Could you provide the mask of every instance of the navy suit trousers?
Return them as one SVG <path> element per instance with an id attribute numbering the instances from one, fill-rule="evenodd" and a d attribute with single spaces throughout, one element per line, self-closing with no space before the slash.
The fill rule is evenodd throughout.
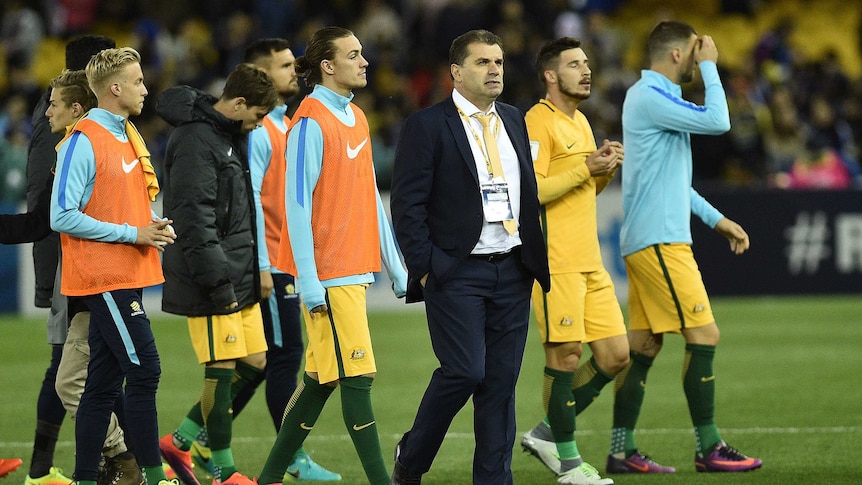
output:
<path id="1" fill-rule="evenodd" d="M 476 443 L 473 467 L 473 484 L 502 485 L 512 483 L 511 464 L 513 446 L 516 434 L 515 411 L 515 387 L 522 361 L 529 324 L 529 300 L 533 280 L 525 269 L 517 249 L 513 255 L 496 262 L 468 257 L 440 282 L 430 275 L 424 291 L 427 316 L 432 346 L 440 365 L 434 372 L 420 405 L 413 426 L 402 441 L 399 460 L 411 474 L 422 474 L 429 470 L 454 417 L 472 395 L 474 404 L 474 430 Z"/>

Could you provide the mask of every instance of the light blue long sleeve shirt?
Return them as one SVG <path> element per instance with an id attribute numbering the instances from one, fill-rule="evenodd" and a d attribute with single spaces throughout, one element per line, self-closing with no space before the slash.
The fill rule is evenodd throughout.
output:
<path id="1" fill-rule="evenodd" d="M 79 238 L 105 242 L 134 243 L 137 239 L 137 227 L 126 224 L 117 224 L 98 220 L 82 212 L 89 201 L 94 187 L 96 172 L 96 161 L 93 147 L 87 136 L 80 132 L 76 132 L 62 143 L 59 149 L 54 181 L 52 189 L 50 219 L 52 229 L 57 232 L 67 233 Z M 127 142 L 128 138 L 125 129 L 126 119 L 101 108 L 94 108 L 85 116 L 104 127 L 120 141 Z"/>
<path id="2" fill-rule="evenodd" d="M 261 198 L 261 190 L 264 178 L 270 166 L 273 147 L 267 129 L 260 127 L 251 131 L 249 135 L 249 156 L 250 174 L 256 213 L 256 226 L 257 240 L 263 242 L 257 246 L 260 271 L 268 270 L 272 273 L 282 273 L 271 265 L 266 242 L 264 216 Z M 287 127 L 284 119 L 287 109 L 287 105 L 280 105 L 275 108 L 267 115 L 274 124 L 282 133 L 286 133 Z"/>
<path id="3" fill-rule="evenodd" d="M 654 244 L 692 242 L 690 225 L 691 213 L 696 215 L 712 229 L 724 216 L 692 188 L 692 162 L 690 134 L 720 135 L 731 128 L 726 96 L 714 61 L 704 61 L 699 64 L 705 87 L 705 101 L 703 106 L 682 99 L 682 88 L 663 75 L 651 70 L 643 70 L 641 79 L 627 91 L 622 112 L 623 140 L 626 157 L 622 167 L 623 221 L 620 235 L 622 255 L 626 256 Z"/>
<path id="4" fill-rule="evenodd" d="M 322 170 L 324 140 L 322 130 L 315 119 L 301 118 L 288 134 L 286 154 L 286 192 L 285 197 L 289 236 L 298 274 L 298 288 L 306 307 L 310 309 L 325 304 L 325 288 L 374 282 L 373 272 L 324 280 L 319 279 L 314 256 L 314 243 L 311 223 L 312 209 L 312 196 Z M 375 186 L 382 261 L 393 284 L 396 296 L 400 297 L 406 294 L 407 274 L 401 262 L 394 236 L 378 191 Z M 349 104 L 352 98 L 342 96 L 318 83 L 309 96 L 320 101 L 345 125 L 354 126 L 357 118 Z"/>

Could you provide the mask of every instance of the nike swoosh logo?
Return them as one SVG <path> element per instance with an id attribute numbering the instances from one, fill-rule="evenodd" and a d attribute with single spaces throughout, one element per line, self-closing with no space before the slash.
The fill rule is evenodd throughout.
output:
<path id="1" fill-rule="evenodd" d="M 369 139 L 366 137 L 356 148 L 352 148 L 348 140 L 347 147 L 347 156 L 351 159 L 355 159 L 358 155 Z"/>
<path id="2" fill-rule="evenodd" d="M 567 407 L 571 407 L 575 406 L 576 402 L 574 401 L 567 401 L 566 404 Z"/>
<path id="3" fill-rule="evenodd" d="M 359 431 L 367 428 L 375 424 L 375 420 L 370 422 L 363 425 L 353 425 L 353 429 L 356 431 Z"/>
<path id="4" fill-rule="evenodd" d="M 232 147 L 229 147 L 229 149 L 227 153 L 227 155 L 229 158 L 232 154 Z"/>
<path id="5" fill-rule="evenodd" d="M 714 376 L 705 377 L 701 377 L 700 381 L 704 383 L 709 382 L 715 380 L 715 376 L 713 375 Z"/>
<path id="6" fill-rule="evenodd" d="M 645 388 L 646 386 L 646 385 L 645 381 L 642 380 L 639 382 L 640 386 Z"/>
<path id="7" fill-rule="evenodd" d="M 649 464 L 638 464 L 628 460 L 624 463 L 629 467 L 639 471 L 640 472 L 644 473 L 648 472 L 649 468 Z"/>
<path id="8" fill-rule="evenodd" d="M 313 429 L 313 426 L 307 426 L 305 422 L 301 422 L 300 425 L 299 425 L 301 429 L 310 431 L 311 430 Z"/>
<path id="9" fill-rule="evenodd" d="M 123 170 L 126 174 L 131 173 L 131 172 L 138 163 L 139 159 L 137 158 L 132 161 L 133 162 L 127 163 L 122 157 L 122 166 Z"/>
<path id="10" fill-rule="evenodd" d="M 573 144 L 567 145 L 566 146 L 567 149 L 571 149 L 576 143 L 576 142 L 571 143 Z"/>

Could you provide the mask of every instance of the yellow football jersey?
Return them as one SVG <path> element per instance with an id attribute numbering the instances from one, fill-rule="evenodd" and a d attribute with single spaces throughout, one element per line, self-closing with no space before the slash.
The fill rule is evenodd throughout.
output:
<path id="1" fill-rule="evenodd" d="M 597 233 L 596 209 L 597 179 L 590 175 L 585 159 L 597 149 L 590 123 L 580 111 L 576 111 L 574 119 L 563 113 L 548 100 L 542 99 L 527 112 L 526 119 L 532 154 L 539 190 L 539 198 L 542 203 L 541 220 L 548 250 L 550 273 L 591 272 L 603 268 Z M 560 195 L 549 188 L 555 178 L 564 178 L 574 187 Z M 606 180 L 600 180 L 602 189 L 606 184 Z"/>

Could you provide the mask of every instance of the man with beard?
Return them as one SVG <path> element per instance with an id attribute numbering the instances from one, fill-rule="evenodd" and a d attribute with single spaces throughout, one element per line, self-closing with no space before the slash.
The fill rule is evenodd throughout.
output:
<path id="1" fill-rule="evenodd" d="M 695 467 L 698 472 L 740 472 L 761 468 L 762 460 L 746 456 L 724 443 L 715 423 L 715 376 L 713 365 L 719 333 L 701 275 L 691 249 L 692 240 L 690 226 L 692 214 L 729 240 L 731 251 L 739 256 L 749 248 L 749 238 L 743 228 L 719 212 L 692 188 L 692 159 L 690 134 L 720 135 L 731 128 L 726 96 L 717 69 L 718 49 L 709 35 L 699 36 L 692 26 L 681 22 L 667 21 L 657 24 L 648 38 L 649 67 L 626 93 L 622 116 L 624 144 L 629 156 L 623 171 L 623 220 L 620 237 L 628 278 L 630 364 L 616 377 L 613 431 L 607 471 L 613 473 L 652 473 L 658 471 L 653 463 L 643 462 L 635 444 L 634 431 L 644 398 L 648 371 L 662 347 L 664 333 L 681 333 L 685 340 L 683 385 L 696 437 Z M 697 105 L 682 98 L 680 84 L 692 81 L 696 66 L 700 69 L 705 91 L 704 105 Z"/>
<path id="2" fill-rule="evenodd" d="M 596 470 L 581 458 L 574 436 L 576 415 L 590 404 L 628 361 L 628 346 L 624 321 L 611 278 L 603 266 L 597 232 L 596 197 L 609 183 L 624 159 L 621 142 L 605 140 L 598 149 L 589 123 L 577 106 L 590 96 L 591 71 L 588 59 L 576 38 L 564 37 L 545 44 L 539 52 L 536 63 L 537 71 L 546 88 L 546 96 L 527 112 L 526 119 L 537 182 L 542 228 L 547 246 L 552 290 L 546 293 L 537 283 L 533 286 L 532 303 L 546 358 L 543 392 L 545 419 L 522 437 L 522 446 L 548 466 L 557 475 L 559 483 L 612 484 L 613 480 L 601 478 Z M 581 366 L 582 343 L 590 344 L 593 357 Z"/>

